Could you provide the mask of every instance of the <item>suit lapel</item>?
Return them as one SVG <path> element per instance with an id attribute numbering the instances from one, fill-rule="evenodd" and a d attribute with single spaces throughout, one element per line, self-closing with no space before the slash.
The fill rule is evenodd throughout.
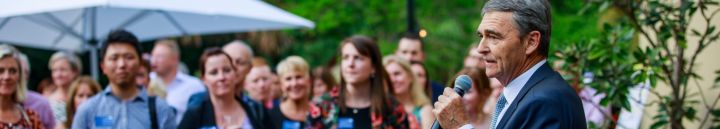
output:
<path id="1" fill-rule="evenodd" d="M 524 97 L 528 92 L 531 89 L 537 84 L 543 80 L 547 77 L 550 76 L 553 71 L 552 70 L 547 64 L 544 64 L 538 68 L 521 90 L 517 95 L 511 104 L 508 108 L 503 116 L 499 122 L 496 129 L 500 129 L 504 128 L 510 118 L 511 117 L 512 117 L 514 113 L 517 108 L 518 104 Z"/>

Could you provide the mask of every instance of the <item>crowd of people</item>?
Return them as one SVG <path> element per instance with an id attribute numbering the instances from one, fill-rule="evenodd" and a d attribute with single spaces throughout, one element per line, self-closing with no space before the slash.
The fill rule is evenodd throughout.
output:
<path id="1" fill-rule="evenodd" d="M 0 44 L 0 129 L 12 128 L 31 129 L 101 129 L 105 128 L 130 129 L 238 129 L 325 129 L 329 128 L 346 129 L 390 128 L 395 129 L 430 129 L 436 119 L 444 127 L 457 128 L 585 128 L 584 120 L 577 96 L 564 80 L 546 64 L 547 46 L 549 42 L 549 21 L 537 21 L 549 18 L 549 7 L 547 1 L 524 3 L 529 1 L 492 1 L 484 8 L 485 18 L 478 29 L 478 34 L 484 40 L 468 47 L 463 69 L 457 72 L 457 76 L 466 75 L 472 80 L 471 86 L 462 97 L 447 87 L 454 85 L 452 81 L 446 85 L 431 79 L 424 63 L 426 54 L 423 40 L 414 33 L 405 34 L 398 42 L 398 49 L 390 55 L 382 55 L 375 40 L 367 36 L 355 35 L 338 42 L 337 63 L 321 66 L 310 66 L 305 58 L 297 56 L 286 57 L 274 67 L 262 58 L 255 56 L 251 47 L 239 40 L 232 41 L 221 47 L 211 47 L 204 50 L 198 62 L 199 72 L 197 76 L 190 75 L 182 65 L 180 48 L 174 40 L 157 40 L 149 55 L 142 54 L 138 39 L 133 33 L 123 30 L 114 30 L 108 34 L 100 49 L 100 69 L 109 82 L 104 87 L 90 77 L 83 75 L 81 59 L 72 53 L 58 52 L 51 56 L 48 67 L 52 76 L 40 82 L 36 91 L 28 90 L 27 84 L 31 66 L 26 55 L 10 45 Z M 520 26 L 510 24 L 509 19 L 529 17 L 512 15 L 524 11 L 540 18 L 517 22 Z"/>
<path id="2" fill-rule="evenodd" d="M 421 38 L 413 34 L 406 34 L 398 42 L 399 46 L 395 53 L 383 57 L 376 42 L 370 37 L 359 35 L 349 37 L 339 43 L 339 62 L 337 66 L 321 66 L 311 67 L 303 57 L 289 56 L 272 68 L 263 58 L 255 57 L 251 47 L 239 40 L 229 42 L 221 47 L 206 48 L 199 60 L 199 73 L 197 77 L 180 70 L 181 63 L 181 52 L 177 43 L 172 40 L 157 40 L 148 57 L 143 57 L 138 39 L 130 31 L 116 30 L 109 34 L 101 49 L 100 69 L 108 79 L 108 85 L 102 86 L 91 77 L 83 75 L 82 60 L 73 53 L 59 51 L 51 56 L 48 67 L 52 76 L 40 82 L 36 91 L 27 89 L 27 78 L 31 68 L 26 56 L 13 46 L 2 44 L 0 50 L 0 128 L 62 129 L 109 128 L 244 128 L 396 128 L 429 129 L 435 119 L 432 105 L 445 86 L 430 79 L 423 62 L 425 54 Z M 482 61 L 475 57 L 476 49 L 469 49 L 465 68 L 457 74 L 469 74 L 473 79 L 473 87 L 466 97 L 468 112 L 473 114 L 474 124 L 485 125 L 493 108 L 491 101 L 500 89 L 482 72 Z"/>

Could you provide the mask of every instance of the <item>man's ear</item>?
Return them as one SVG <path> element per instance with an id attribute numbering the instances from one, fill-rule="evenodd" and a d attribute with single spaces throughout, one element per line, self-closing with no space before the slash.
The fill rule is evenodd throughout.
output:
<path id="1" fill-rule="evenodd" d="M 541 35 L 539 31 L 532 31 L 525 37 L 527 37 L 525 46 L 526 48 L 525 54 L 528 55 L 529 55 L 534 52 L 538 51 L 540 44 Z"/>
<path id="2" fill-rule="evenodd" d="M 100 59 L 100 62 L 99 60 L 98 64 L 100 68 L 100 73 L 101 71 L 103 75 L 105 73 L 105 69 L 104 66 L 105 68 L 103 61 L 104 63 L 103 59 Z"/>

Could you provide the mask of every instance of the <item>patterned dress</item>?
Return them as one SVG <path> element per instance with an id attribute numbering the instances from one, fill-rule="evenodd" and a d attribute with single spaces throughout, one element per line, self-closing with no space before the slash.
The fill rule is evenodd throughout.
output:
<path id="1" fill-rule="evenodd" d="M 399 103 L 393 99 L 387 99 L 386 104 L 389 108 L 382 114 L 377 114 L 369 110 L 370 108 L 357 109 L 347 108 L 345 112 L 342 114 L 338 105 L 339 88 L 335 87 L 327 94 L 322 97 L 323 101 L 317 102 L 320 113 L 310 113 L 313 114 L 318 114 L 320 119 L 312 119 L 313 128 L 318 128 L 322 129 L 333 128 L 343 129 L 344 125 L 343 124 L 349 117 L 353 119 L 354 124 L 349 126 L 354 126 L 354 128 L 365 128 L 363 127 L 357 127 L 358 125 L 363 126 L 368 126 L 374 129 L 409 129 L 409 124 L 408 117 L 410 117 Z M 368 118 L 367 120 L 363 120 L 363 118 Z"/>
<path id="2" fill-rule="evenodd" d="M 66 103 L 65 101 L 55 100 L 51 100 L 53 99 L 49 100 L 49 101 L 56 123 L 63 123 L 66 121 L 67 121 L 66 107 Z"/>
<path id="3" fill-rule="evenodd" d="M 319 107 L 314 103 L 309 103 L 310 109 L 309 113 L 307 113 L 306 120 L 304 121 L 297 121 L 289 119 L 288 117 L 283 114 L 279 107 L 274 108 L 269 112 L 272 120 L 275 125 L 280 127 L 280 129 L 323 129 L 328 128 L 323 124 L 322 119 L 320 114 L 321 112 Z"/>
<path id="4" fill-rule="evenodd" d="M 38 115 L 33 111 L 29 109 L 24 109 L 20 120 L 12 123 L 0 122 L 0 129 L 44 129 L 44 127 Z"/>

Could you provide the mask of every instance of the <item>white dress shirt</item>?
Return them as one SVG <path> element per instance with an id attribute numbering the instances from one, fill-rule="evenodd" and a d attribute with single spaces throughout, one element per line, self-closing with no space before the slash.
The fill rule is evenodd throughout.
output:
<path id="1" fill-rule="evenodd" d="M 165 99 L 170 106 L 174 107 L 177 111 L 176 123 L 179 123 L 181 121 L 185 111 L 186 111 L 187 106 L 190 96 L 194 94 L 206 91 L 204 84 L 198 78 L 182 73 L 178 71 L 176 75 L 174 80 L 170 81 L 172 82 L 166 85 L 166 91 L 167 95 Z M 151 78 L 157 78 L 160 80 L 155 72 L 150 73 Z"/>
<path id="2" fill-rule="evenodd" d="M 537 63 L 532 67 L 511 81 L 503 90 L 503 95 L 507 101 L 507 102 L 498 116 L 497 124 L 494 125 L 498 126 L 500 122 L 501 123 L 503 117 L 508 108 L 512 105 L 513 102 L 516 98 L 519 93 L 532 76 L 542 65 L 546 63 L 546 62 L 545 58 L 543 60 Z M 459 129 L 469 129 L 473 128 L 471 124 L 467 124 L 463 126 Z M 493 128 L 495 127 L 490 127 Z"/>

